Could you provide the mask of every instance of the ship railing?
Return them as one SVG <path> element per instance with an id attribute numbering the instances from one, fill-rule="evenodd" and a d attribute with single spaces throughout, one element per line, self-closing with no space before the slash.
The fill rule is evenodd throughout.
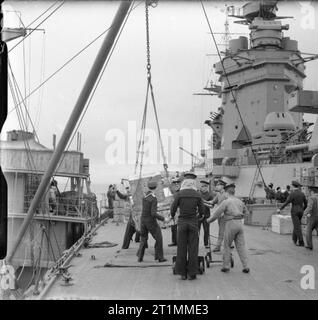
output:
<path id="1" fill-rule="evenodd" d="M 71 197 L 57 197 L 55 200 L 47 199 L 41 202 L 35 212 L 40 215 L 62 216 L 71 217 L 78 217 L 88 219 L 98 218 L 99 214 L 99 210 L 97 204 L 96 198 Z M 33 197 L 29 196 L 25 196 L 24 203 L 24 212 L 28 212 L 27 211 L 30 205 Z"/>

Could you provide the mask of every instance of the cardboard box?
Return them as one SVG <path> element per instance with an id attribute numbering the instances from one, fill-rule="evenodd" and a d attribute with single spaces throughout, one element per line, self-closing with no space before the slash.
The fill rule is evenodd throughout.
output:
<path id="1" fill-rule="evenodd" d="M 292 221 L 291 216 L 283 215 L 274 215 L 273 214 L 271 224 L 272 222 L 272 232 L 278 233 L 281 234 L 292 234 L 293 229 L 293 225 Z"/>

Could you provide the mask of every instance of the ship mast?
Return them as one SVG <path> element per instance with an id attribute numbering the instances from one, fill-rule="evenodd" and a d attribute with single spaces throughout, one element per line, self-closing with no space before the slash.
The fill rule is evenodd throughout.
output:
<path id="1" fill-rule="evenodd" d="M 132 4 L 132 1 L 122 1 L 113 20 L 111 27 L 108 32 L 98 53 L 80 94 L 57 146 L 48 165 L 48 168 L 44 175 L 28 210 L 27 215 L 21 227 L 21 229 L 7 258 L 7 262 L 10 262 L 18 248 L 27 229 L 35 214 L 35 210 L 39 204 L 50 182 L 52 176 L 58 164 L 77 123 L 87 102 L 98 79 L 102 69 L 110 53 L 119 32 L 122 26 Z"/>
<path id="2" fill-rule="evenodd" d="M 2 0 L 0 0 L 0 133 L 7 116 L 7 48 L 6 44 L 3 40 L 2 35 L 2 25 L 3 21 L 2 6 Z M 6 255 L 7 251 L 7 183 L 0 166 L 0 223 L 0 259 L 4 259 Z"/>

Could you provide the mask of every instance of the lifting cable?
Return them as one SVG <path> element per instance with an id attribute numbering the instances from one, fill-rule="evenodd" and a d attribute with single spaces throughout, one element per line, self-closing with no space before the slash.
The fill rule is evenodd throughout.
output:
<path id="1" fill-rule="evenodd" d="M 204 6 L 202 0 L 200 0 L 201 5 L 212 37 L 213 41 L 215 45 L 220 62 L 222 66 L 223 72 L 227 81 L 228 87 L 230 90 L 232 97 L 232 99 L 238 112 L 241 122 L 245 132 L 246 136 L 249 137 L 248 133 L 241 114 L 240 110 L 238 106 L 237 100 L 233 92 L 233 89 L 230 83 L 223 61 L 214 36 L 211 25 Z M 267 186 L 264 179 L 259 163 L 253 149 L 252 145 L 250 145 L 251 150 L 258 170 L 260 174 L 260 175 L 265 188 Z"/>
<path id="2" fill-rule="evenodd" d="M 146 123 L 147 112 L 149 91 L 150 91 L 151 99 L 155 115 L 156 124 L 158 133 L 160 146 L 161 150 L 161 154 L 163 159 L 163 166 L 167 179 L 169 175 L 168 170 L 168 166 L 166 157 L 164 151 L 161 134 L 157 110 L 155 100 L 153 87 L 151 79 L 152 79 L 151 74 L 150 48 L 149 23 L 149 13 L 148 8 L 149 6 L 156 7 L 157 5 L 157 1 L 149 0 L 145 0 L 145 7 L 146 29 L 146 39 L 147 61 L 146 67 L 147 69 L 147 86 L 145 104 L 142 123 L 139 143 L 138 144 L 138 148 L 136 156 L 135 170 L 135 174 L 139 163 L 140 166 L 139 179 L 141 178 L 143 163 L 144 147 L 144 143 Z M 139 160 L 139 154 L 140 156 L 140 163 Z"/>
<path id="3" fill-rule="evenodd" d="M 9 53 L 13 50 L 21 43 L 27 38 L 30 37 L 31 34 L 50 17 L 58 10 L 64 5 L 65 1 L 63 1 L 47 16 L 34 28 L 21 40 L 10 49 L 8 53 Z"/>

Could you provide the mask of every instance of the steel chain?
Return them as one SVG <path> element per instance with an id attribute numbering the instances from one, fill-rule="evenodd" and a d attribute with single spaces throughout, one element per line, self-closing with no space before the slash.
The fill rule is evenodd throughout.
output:
<path id="1" fill-rule="evenodd" d="M 148 6 L 152 4 L 149 4 L 149 1 L 146 0 L 145 3 L 145 7 L 146 25 L 146 41 L 147 59 L 147 78 L 149 79 L 151 78 L 151 74 L 150 69 L 151 71 L 150 53 L 150 47 L 149 30 L 149 13 Z"/>

